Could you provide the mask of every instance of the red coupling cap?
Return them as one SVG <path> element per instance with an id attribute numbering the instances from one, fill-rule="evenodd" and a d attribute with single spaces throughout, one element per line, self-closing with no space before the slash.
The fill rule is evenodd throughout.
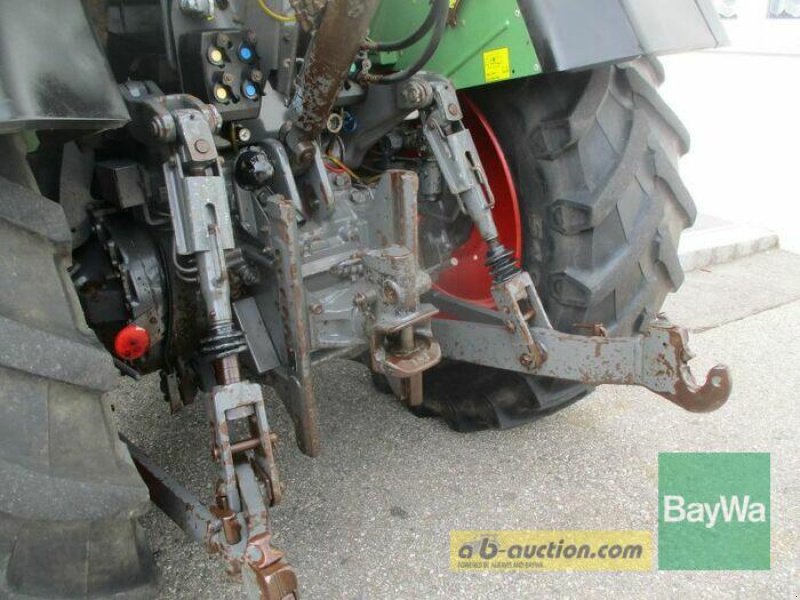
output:
<path id="1" fill-rule="evenodd" d="M 129 324 L 118 332 L 114 340 L 114 353 L 121 359 L 130 361 L 138 359 L 145 355 L 150 350 L 150 336 L 147 330 L 135 324 Z"/>

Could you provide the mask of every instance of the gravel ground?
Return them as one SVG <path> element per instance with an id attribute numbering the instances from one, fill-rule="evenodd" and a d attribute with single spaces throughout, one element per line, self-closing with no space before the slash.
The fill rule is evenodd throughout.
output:
<path id="1" fill-rule="evenodd" d="M 539 596 L 734 597 L 798 597 L 798 507 L 800 503 L 797 396 L 800 349 L 796 323 L 800 321 L 800 257 L 777 251 L 690 275 L 682 293 L 671 299 L 667 309 L 701 332 L 692 336 L 697 372 L 722 359 L 734 369 L 735 391 L 728 405 L 710 415 L 691 415 L 643 390 L 605 386 L 586 400 L 550 418 L 517 430 L 464 435 L 451 432 L 439 421 L 417 419 L 387 396 L 376 392 L 364 367 L 340 361 L 319 367 L 315 377 L 325 454 L 312 461 L 296 449 L 287 415 L 271 391 L 266 390 L 272 426 L 282 438 L 277 458 L 288 490 L 283 504 L 272 512 L 277 545 L 286 550 L 301 579 L 303 599 L 490 598 L 531 598 Z M 502 574 L 465 574 L 449 572 L 449 531 L 458 529 L 657 529 L 657 456 L 662 451 L 763 451 L 772 453 L 772 570 L 768 572 L 697 572 Z M 123 431 L 191 489 L 208 499 L 215 473 L 208 451 L 208 430 L 203 407 L 195 405 L 170 418 L 155 379 L 123 382 L 111 397 Z M 161 573 L 160 598 L 241 599 L 241 585 L 226 578 L 221 565 L 192 543 L 155 508 L 144 520 Z"/>

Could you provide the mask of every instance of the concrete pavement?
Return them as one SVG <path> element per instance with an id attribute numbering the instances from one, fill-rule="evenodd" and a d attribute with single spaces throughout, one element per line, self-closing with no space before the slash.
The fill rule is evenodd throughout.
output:
<path id="1" fill-rule="evenodd" d="M 640 389 L 607 387 L 562 413 L 514 431 L 462 435 L 449 431 L 440 421 L 416 419 L 389 397 L 375 392 L 365 369 L 353 363 L 333 362 L 315 371 L 325 454 L 316 461 L 303 456 L 295 447 L 287 414 L 269 391 L 272 425 L 282 439 L 278 455 L 287 490 L 285 501 L 273 513 L 277 544 L 286 550 L 300 575 L 304 599 L 499 598 L 641 596 L 656 597 L 798 597 L 798 533 L 800 498 L 800 459 L 797 449 L 800 342 L 800 256 L 776 251 L 690 274 L 682 292 L 669 301 L 667 311 L 701 332 L 692 336 L 698 371 L 719 359 L 733 367 L 735 395 L 723 409 L 710 415 L 691 415 Z M 773 569 L 769 572 L 687 572 L 539 574 L 461 574 L 448 571 L 448 537 L 450 529 L 657 529 L 657 456 L 660 451 L 709 451 L 763 451 L 772 453 Z M 215 471 L 209 459 L 206 420 L 201 406 L 191 406 L 171 419 L 154 378 L 139 382 L 123 381 L 112 397 L 122 430 L 195 491 L 209 498 Z M 161 598 L 240 599 L 241 588 L 225 578 L 220 564 L 186 539 L 169 520 L 154 509 L 145 521 L 161 572 Z"/>
<path id="2" fill-rule="evenodd" d="M 779 248 L 779 235 L 766 228 L 748 224 L 732 223 L 723 219 L 700 214 L 694 226 L 682 234 L 679 247 L 679 255 L 682 268 L 687 272 L 715 265 L 727 263 L 744 257 Z"/>

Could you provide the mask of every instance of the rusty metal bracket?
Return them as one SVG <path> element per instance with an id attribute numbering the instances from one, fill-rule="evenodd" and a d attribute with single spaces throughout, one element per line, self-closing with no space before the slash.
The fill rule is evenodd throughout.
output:
<path id="1" fill-rule="evenodd" d="M 544 351 L 536 341 L 530 329 L 531 324 L 547 328 L 552 328 L 529 274 L 523 271 L 516 274 L 509 280 L 493 285 L 492 290 L 492 295 L 499 310 L 502 314 L 507 331 L 514 336 L 514 343 L 520 350 L 519 359 L 523 366 L 536 368 L 542 364 L 546 358 Z"/>
<path id="2" fill-rule="evenodd" d="M 274 300 L 279 309 L 283 342 L 280 349 L 282 366 L 273 371 L 275 387 L 293 420 L 297 443 L 302 452 L 313 457 L 320 453 L 321 446 L 316 403 L 312 385 L 311 362 L 311 348 L 306 297 L 301 270 L 302 258 L 298 243 L 298 234 L 295 209 L 291 202 L 281 196 L 274 196 L 267 201 L 266 210 L 272 227 L 271 236 L 272 246 L 277 257 L 274 290 Z"/>
<path id="3" fill-rule="evenodd" d="M 136 466 L 149 489 L 151 500 L 162 510 L 192 539 L 206 545 L 210 552 L 218 554 L 228 565 L 228 571 L 232 574 L 241 573 L 249 600 L 296 600 L 298 596 L 298 584 L 296 574 L 285 558 L 283 552 L 272 546 L 268 511 L 255 473 L 258 469 L 250 456 L 234 464 L 238 496 L 241 500 L 242 512 L 235 513 L 228 508 L 208 507 L 159 467 L 141 450 L 121 435 L 121 439 L 127 446 Z M 248 535 L 240 535 L 244 529 Z"/>
<path id="4" fill-rule="evenodd" d="M 235 468 L 235 459 L 237 454 L 250 451 L 253 453 L 253 461 L 263 475 L 267 485 L 270 504 L 274 505 L 280 503 L 281 491 L 278 473 L 272 450 L 272 446 L 261 387 L 257 384 L 246 383 L 235 384 L 215 387 L 209 400 L 209 410 L 215 433 L 215 456 L 221 464 L 223 475 L 223 484 L 228 507 L 235 512 L 242 511 L 238 475 Z M 247 419 L 251 428 L 251 438 L 237 443 L 231 441 L 231 422 L 237 419 Z"/>
<path id="5" fill-rule="evenodd" d="M 392 211 L 385 211 L 392 216 L 392 223 L 384 223 L 378 230 L 393 233 L 394 244 L 367 253 L 363 260 L 367 278 L 377 291 L 368 303 L 367 318 L 367 329 L 369 333 L 371 365 L 372 370 L 385 375 L 397 397 L 410 406 L 420 406 L 423 400 L 423 372 L 437 365 L 441 360 L 441 350 L 430 329 L 431 320 L 439 312 L 434 306 L 420 302 L 420 295 L 431 289 L 431 277 L 419 267 L 419 250 L 417 220 L 417 198 L 419 186 L 417 177 L 400 171 L 390 171 L 388 175 L 392 191 Z"/>
<path id="6" fill-rule="evenodd" d="M 570 380 L 591 385 L 610 384 L 643 386 L 690 412 L 710 412 L 719 408 L 727 401 L 732 389 L 732 379 L 728 368 L 721 364 L 712 369 L 703 385 L 697 384 L 688 364 L 692 355 L 688 349 L 688 335 L 685 329 L 672 324 L 663 317 L 651 323 L 644 333 L 631 337 L 618 338 L 601 336 L 588 337 L 558 332 L 550 328 L 531 327 L 530 332 L 544 360 L 538 365 L 526 358 L 526 348 L 513 333 L 501 325 L 451 320 L 436 320 L 433 325 L 433 332 L 447 358 L 521 373 Z M 498 313 L 498 322 L 502 323 L 502 316 Z"/>

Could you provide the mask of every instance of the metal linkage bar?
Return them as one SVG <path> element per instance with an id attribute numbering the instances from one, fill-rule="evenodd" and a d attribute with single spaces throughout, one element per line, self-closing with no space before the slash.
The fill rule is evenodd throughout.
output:
<path id="1" fill-rule="evenodd" d="M 269 429 L 261 389 L 258 384 L 238 383 L 215 388 L 212 399 L 212 420 L 215 432 L 215 454 L 222 467 L 223 475 L 222 485 L 228 508 L 238 513 L 243 510 L 239 489 L 238 472 L 235 466 L 235 455 L 242 452 L 256 450 L 253 459 L 264 476 L 271 505 L 279 503 L 281 498 L 279 478 L 273 455 Z M 232 442 L 231 437 L 232 422 L 238 419 L 246 419 L 251 429 L 255 429 L 253 438 L 237 444 Z"/>
<path id="2" fill-rule="evenodd" d="M 133 461 L 149 490 L 152 501 L 189 536 L 197 542 L 208 543 L 212 536 L 222 528 L 222 524 L 202 502 L 150 459 L 147 455 L 120 433 L 120 438 L 127 446 Z"/>
<path id="3" fill-rule="evenodd" d="M 280 600 L 296 596 L 297 581 L 293 571 L 280 552 L 271 547 L 267 506 L 277 504 L 281 498 L 281 487 L 260 385 L 242 382 L 238 354 L 246 348 L 245 340 L 234 321 L 226 252 L 235 248 L 228 193 L 214 137 L 221 124 L 219 115 L 213 108 L 185 95 L 148 97 L 147 90 L 130 85 L 128 97 L 134 116 L 134 130 L 145 143 L 163 144 L 166 158 L 163 167 L 177 254 L 195 257 L 199 288 L 205 305 L 207 336 L 202 342 L 201 351 L 213 362 L 217 386 L 213 387 L 207 406 L 213 430 L 214 456 L 220 465 L 221 479 L 217 488 L 216 506 L 209 510 L 133 447 L 136 464 L 150 488 L 153 500 L 190 535 L 222 555 L 234 573 L 244 569 L 253 584 L 250 588 L 251 597 L 263 600 Z M 260 490 L 259 479 L 264 484 L 265 494 Z"/>
<path id="4" fill-rule="evenodd" d="M 610 384 L 644 386 L 690 412 L 710 412 L 722 406 L 730 395 L 732 380 L 728 368 L 722 364 L 713 368 L 702 386 L 696 382 L 687 363 L 691 355 L 685 330 L 660 318 L 651 324 L 645 333 L 633 337 L 617 338 L 598 336 L 588 337 L 562 333 L 549 328 L 531 327 L 530 332 L 538 347 L 543 360 L 538 366 L 524 345 L 506 327 L 465 321 L 434 321 L 433 331 L 447 358 L 522 373 L 577 381 L 591 385 Z"/>

